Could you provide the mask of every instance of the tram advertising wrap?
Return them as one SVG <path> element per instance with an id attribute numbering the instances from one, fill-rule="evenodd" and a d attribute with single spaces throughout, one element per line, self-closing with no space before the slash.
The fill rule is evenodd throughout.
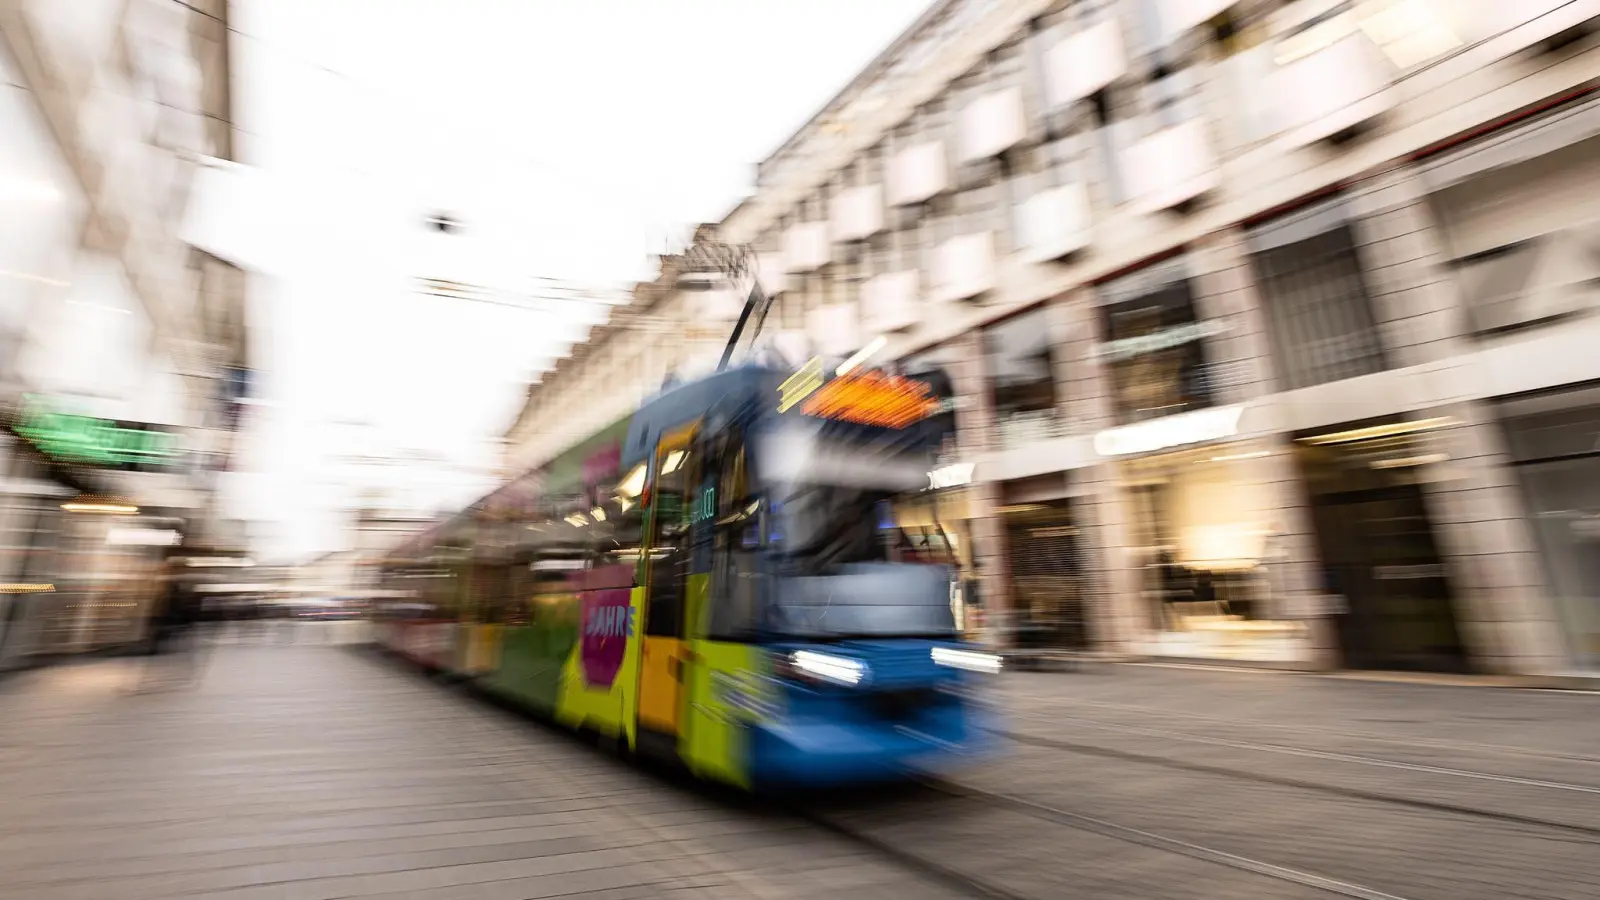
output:
<path id="1" fill-rule="evenodd" d="M 962 642 L 951 598 L 954 570 L 948 544 L 896 526 L 898 505 L 930 488 L 934 456 L 952 429 L 940 378 L 917 379 L 866 370 L 828 378 L 818 360 L 793 373 L 758 367 L 735 368 L 671 388 L 630 415 L 390 555 L 384 603 L 377 604 L 379 642 L 421 665 L 472 680 L 479 688 L 568 726 L 605 737 L 624 750 L 674 759 L 701 777 L 761 791 L 896 780 L 983 757 L 992 714 L 975 688 L 1000 668 L 999 657 Z"/>

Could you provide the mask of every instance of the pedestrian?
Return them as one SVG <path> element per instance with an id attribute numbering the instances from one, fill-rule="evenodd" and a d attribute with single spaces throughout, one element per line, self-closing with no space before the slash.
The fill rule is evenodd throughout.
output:
<path id="1" fill-rule="evenodd" d="M 146 664 L 135 693 L 141 693 L 174 684 L 194 684 L 201 668 L 200 611 L 199 598 L 186 572 L 186 559 L 171 548 L 163 561 L 148 622 L 148 643 Z"/>

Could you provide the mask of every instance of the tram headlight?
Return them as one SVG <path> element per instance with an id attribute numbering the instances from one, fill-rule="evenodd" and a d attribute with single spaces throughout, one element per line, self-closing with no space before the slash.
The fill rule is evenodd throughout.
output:
<path id="1" fill-rule="evenodd" d="M 936 647 L 931 650 L 932 661 L 937 665 L 968 671 L 989 674 L 998 674 L 1002 669 L 1002 659 L 998 654 L 942 647 Z"/>
<path id="2" fill-rule="evenodd" d="M 870 673 L 869 667 L 860 660 L 812 651 L 794 651 L 786 657 L 787 668 L 794 676 L 849 686 L 857 686 L 866 681 Z"/>

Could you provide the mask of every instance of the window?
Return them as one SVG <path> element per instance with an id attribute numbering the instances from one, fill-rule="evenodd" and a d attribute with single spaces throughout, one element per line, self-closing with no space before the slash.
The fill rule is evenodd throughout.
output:
<path id="1" fill-rule="evenodd" d="M 1155 119 L 1154 128 L 1170 127 L 1202 116 L 1203 110 L 1200 99 L 1200 87 L 1203 77 L 1196 66 L 1189 66 L 1153 80 L 1145 87 L 1146 96 L 1145 107 Z"/>
<path id="2" fill-rule="evenodd" d="M 960 355 L 957 350 L 949 346 L 930 349 L 901 361 L 898 367 L 906 376 L 926 381 L 934 386 L 936 395 L 955 398 L 954 380 Z M 935 456 L 936 460 L 941 461 L 956 458 L 960 443 L 956 429 L 951 427 L 942 446 Z M 945 414 L 954 418 L 954 412 Z"/>
<path id="3" fill-rule="evenodd" d="M 1600 138 L 1590 138 L 1547 153 L 1477 174 L 1430 194 L 1429 204 L 1458 286 L 1468 328 L 1475 336 L 1487 339 L 1592 315 L 1600 295 L 1600 223 L 1591 186 L 1600 175 Z M 1508 153 L 1528 152 L 1508 138 L 1503 148 L 1479 152 L 1505 161 Z M 1561 123 L 1546 121 L 1541 127 L 1556 128 Z"/>
<path id="4" fill-rule="evenodd" d="M 1279 70 L 1274 56 L 1276 47 L 1270 31 L 1273 10 L 1269 8 L 1249 9 L 1234 7 L 1212 21 L 1212 34 L 1217 50 L 1215 66 L 1217 74 L 1213 89 L 1226 104 L 1226 112 L 1217 123 L 1227 130 L 1231 147 L 1239 147 L 1268 139 L 1278 133 L 1287 121 L 1284 110 L 1274 91 L 1262 89 L 1271 85 Z"/>
<path id="5" fill-rule="evenodd" d="M 877 185 L 884 200 L 884 211 L 883 228 L 868 238 L 859 274 L 863 281 L 892 270 L 895 246 L 904 239 L 898 227 L 899 208 L 889 205 L 887 174 L 889 154 L 888 140 L 871 147 L 863 156 L 859 164 L 860 184 Z"/>
<path id="6" fill-rule="evenodd" d="M 683 637 L 685 589 L 690 562 L 692 514 L 695 507 L 698 463 L 688 446 L 659 455 L 651 501 L 650 572 L 645 633 L 650 636 Z"/>
<path id="7" fill-rule="evenodd" d="M 531 566 L 531 555 L 527 553 L 518 553 L 514 555 L 508 576 L 506 599 L 501 609 L 501 617 L 497 622 L 510 627 L 526 626 L 531 623 L 534 605 L 535 587 L 535 575 Z"/>
<path id="8" fill-rule="evenodd" d="M 530 574 L 529 593 L 536 597 L 558 596 L 577 592 L 591 556 L 585 528 L 574 525 L 572 520 L 562 518 L 576 514 L 579 498 L 568 490 L 553 489 L 541 505 L 542 520 L 535 523 L 537 530 L 531 530 L 528 569 Z"/>
<path id="9" fill-rule="evenodd" d="M 615 496 L 615 485 L 602 492 L 597 500 L 597 507 L 604 516 L 603 520 L 595 522 L 591 527 L 591 564 L 593 568 L 634 568 L 639 564 L 642 553 L 644 522 L 643 510 L 635 500 Z M 618 583 L 607 586 L 623 586 Z"/>
<path id="10" fill-rule="evenodd" d="M 757 499 L 751 495 L 747 459 L 740 436 L 730 434 L 720 442 L 715 455 L 721 463 L 715 500 L 716 518 L 713 523 L 713 544 L 710 613 L 706 632 L 712 640 L 746 641 L 751 639 L 759 625 L 758 559 L 762 543 L 761 522 L 763 511 Z"/>
<path id="11" fill-rule="evenodd" d="M 1104 173 L 1103 184 L 1110 203 L 1119 204 L 1129 199 L 1129 179 L 1122 157 L 1142 135 L 1143 121 L 1140 115 L 1139 93 L 1136 88 L 1126 85 L 1114 84 L 1093 95 L 1091 125 L 1094 151 L 1100 158 L 1099 169 Z"/>
<path id="12" fill-rule="evenodd" d="M 1180 266 L 1163 265 L 1102 287 L 1103 298 L 1108 301 L 1101 311 L 1104 341 L 1095 351 L 1110 371 L 1114 410 L 1119 424 L 1129 424 L 1209 406 L 1214 403 L 1214 371 L 1208 360 L 1204 339 L 1216 331 L 1216 324 L 1198 319 L 1191 284 Z"/>
<path id="13" fill-rule="evenodd" d="M 845 300 L 848 289 L 845 283 L 846 272 L 849 268 L 848 260 L 856 253 L 857 248 L 834 244 L 830 249 L 829 261 L 816 272 L 820 283 L 819 304 L 830 305 Z M 837 204 L 840 196 L 848 182 L 844 173 L 837 173 L 824 188 L 816 206 L 815 218 L 825 222 Z M 831 243 L 834 237 L 830 233 L 828 239 Z"/>
<path id="14" fill-rule="evenodd" d="M 1040 196 L 1056 189 L 1074 187 L 1081 190 L 1090 210 L 1111 203 L 1100 196 L 1103 180 L 1089 177 L 1091 156 L 1088 136 L 1078 133 L 1050 139 L 1030 152 L 1025 162 L 1014 171 L 1011 188 L 1012 206 L 1009 215 L 1013 236 L 1013 249 L 1037 252 L 1058 233 L 1048 227 L 1041 227 L 1038 211 L 1030 203 L 1049 203 L 1052 210 L 1061 211 L 1062 193 L 1056 193 L 1039 200 Z M 1086 232 L 1091 226 L 1086 216 L 1079 224 Z M 1052 217 L 1045 221 L 1062 221 Z"/>
<path id="15" fill-rule="evenodd" d="M 985 328 L 982 337 L 997 423 L 1008 444 L 1043 435 L 1033 435 L 1029 430 L 1054 420 L 1058 403 L 1048 308 L 1041 306 L 1031 311 Z"/>
<path id="16" fill-rule="evenodd" d="M 784 592 L 775 597 L 763 630 L 776 634 L 815 639 L 890 636 L 945 637 L 954 630 L 949 570 L 941 565 L 900 567 L 892 589 L 884 589 L 882 565 L 896 561 L 896 541 L 904 540 L 894 525 L 893 500 L 920 491 L 927 486 L 928 459 L 912 442 L 880 439 L 869 444 L 823 433 L 827 430 L 814 424 L 794 422 L 768 432 L 756 449 L 757 461 L 767 474 L 768 551 L 779 574 L 790 576 Z"/>
<path id="17" fill-rule="evenodd" d="M 1136 38 L 1135 46 L 1140 47 L 1146 52 L 1157 52 L 1164 49 L 1171 40 L 1162 13 L 1163 0 L 1131 0 L 1129 6 L 1136 24 L 1134 31 Z"/>
<path id="18" fill-rule="evenodd" d="M 1341 217 L 1343 207 L 1322 205 L 1270 230 L 1259 229 L 1250 235 L 1253 260 L 1270 329 L 1282 389 L 1291 390 L 1384 370 L 1384 355 L 1351 231 Z"/>
<path id="19" fill-rule="evenodd" d="M 504 624 L 512 618 L 513 608 L 519 604 L 514 592 L 518 578 L 509 562 L 499 561 L 488 570 L 487 588 L 489 593 L 488 614 L 486 621 L 496 624 Z"/>
<path id="20" fill-rule="evenodd" d="M 997 255 L 1006 251 L 1002 242 L 1006 230 L 1004 221 L 1007 205 L 1008 181 L 1004 180 L 998 162 L 991 161 L 987 163 L 972 166 L 974 170 L 981 166 L 984 170 L 984 174 L 959 193 L 954 200 L 956 222 L 955 230 L 963 235 L 987 231 L 994 235 Z"/>
<path id="21" fill-rule="evenodd" d="M 935 271 L 936 253 L 941 242 L 954 235 L 953 197 L 947 190 L 937 194 L 924 203 L 907 209 L 908 226 L 914 235 L 919 254 L 916 268 L 925 273 Z M 944 98 L 935 98 L 919 110 L 916 116 L 914 142 L 939 141 L 948 166 L 952 148 L 951 141 L 954 129 L 950 127 L 952 114 Z"/>
<path id="22" fill-rule="evenodd" d="M 823 295 L 826 288 L 825 267 L 810 268 L 800 275 L 798 295 L 799 301 L 799 327 L 804 329 L 808 313 L 823 301 Z M 802 202 L 799 215 L 799 222 L 810 223 L 822 220 L 824 205 L 820 194 L 814 194 Z"/>

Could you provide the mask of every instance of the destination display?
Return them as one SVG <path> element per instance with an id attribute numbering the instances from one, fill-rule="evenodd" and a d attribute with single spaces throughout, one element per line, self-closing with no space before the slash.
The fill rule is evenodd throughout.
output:
<path id="1" fill-rule="evenodd" d="M 889 375 L 876 371 L 868 371 L 858 374 L 854 373 L 832 379 L 810 394 L 799 406 L 802 413 L 815 417 L 888 428 L 904 428 L 941 412 L 941 402 L 925 382 Z"/>

